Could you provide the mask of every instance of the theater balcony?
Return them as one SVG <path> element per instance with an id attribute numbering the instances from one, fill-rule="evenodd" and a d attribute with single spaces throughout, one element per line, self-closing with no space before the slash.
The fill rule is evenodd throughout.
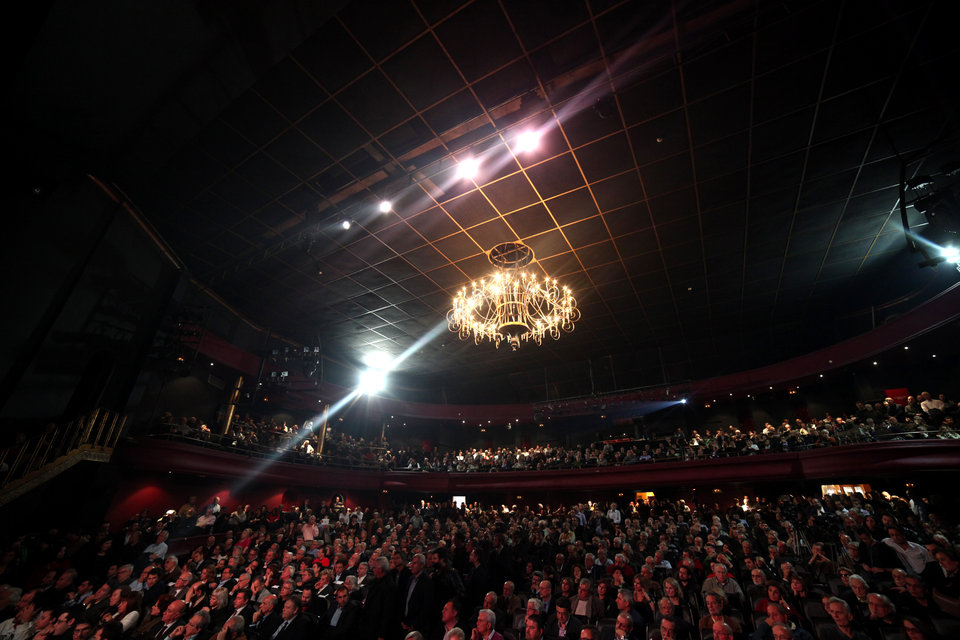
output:
<path id="1" fill-rule="evenodd" d="M 366 503 L 396 499 L 414 500 L 461 495 L 467 498 L 510 504 L 535 502 L 552 503 L 625 496 L 632 498 L 638 492 L 653 492 L 659 496 L 728 503 L 739 496 L 819 491 L 821 484 L 873 484 L 895 490 L 921 479 L 936 484 L 953 481 L 960 466 L 960 440 L 907 440 L 853 444 L 802 451 L 705 460 L 661 461 L 611 467 L 525 471 L 460 473 L 341 468 L 247 455 L 188 442 L 143 437 L 120 448 L 116 458 L 125 485 L 115 501 L 112 511 L 127 514 L 138 508 L 160 509 L 187 494 L 229 496 L 230 501 L 277 506 L 305 496 L 318 501 L 340 495 L 349 502 Z"/>

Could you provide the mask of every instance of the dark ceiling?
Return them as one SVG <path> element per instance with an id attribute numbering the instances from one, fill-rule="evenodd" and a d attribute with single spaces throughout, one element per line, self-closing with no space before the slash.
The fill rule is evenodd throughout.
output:
<path id="1" fill-rule="evenodd" d="M 123 2 L 58 3 L 37 12 L 16 86 L 16 148 L 34 177 L 80 169 L 114 184 L 128 196 L 186 264 L 191 275 L 257 323 L 347 362 L 360 362 L 371 351 L 414 354 L 400 366 L 411 386 L 443 385 L 451 401 L 532 400 L 712 376 L 787 358 L 852 336 L 956 283 L 953 268 L 920 269 L 904 238 L 898 205 L 899 175 L 938 174 L 943 163 L 958 159 L 957 32 L 953 2 L 501 0 L 494 1 L 408 0 L 334 2 Z M 573 287 L 584 316 L 573 333 L 516 352 L 460 341 L 446 330 L 418 344 L 444 317 L 453 292 L 490 269 L 484 252 L 496 244 L 519 239 L 534 249 L 537 268 Z M 520 154 L 510 150 L 516 135 L 532 127 L 544 134 L 538 150 Z M 482 160 L 477 182 L 454 179 L 456 162 L 471 155 Z M 925 218 L 911 207 L 909 224 L 922 231 Z M 392 212 L 377 212 L 380 198 L 393 200 Z M 355 222 L 348 232 L 337 224 L 345 217 Z"/>

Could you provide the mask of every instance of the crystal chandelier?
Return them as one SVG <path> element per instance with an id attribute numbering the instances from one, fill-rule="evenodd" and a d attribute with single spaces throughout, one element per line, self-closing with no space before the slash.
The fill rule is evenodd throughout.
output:
<path id="1" fill-rule="evenodd" d="M 545 334 L 556 340 L 562 331 L 571 332 L 580 316 L 576 301 L 568 287 L 559 287 L 556 279 L 542 278 L 522 271 L 534 258 L 532 250 L 521 242 L 509 242 L 495 246 L 487 256 L 496 269 L 487 277 L 471 283 L 469 291 L 464 286 L 453 299 L 453 305 L 447 314 L 448 328 L 464 341 L 472 337 L 476 345 L 487 338 L 499 348 L 501 342 L 507 342 L 513 350 L 517 350 L 521 342 L 533 341 L 540 345 Z"/>

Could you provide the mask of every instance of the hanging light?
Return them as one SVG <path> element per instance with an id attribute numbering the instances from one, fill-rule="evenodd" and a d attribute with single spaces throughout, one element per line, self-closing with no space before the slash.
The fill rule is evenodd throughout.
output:
<path id="1" fill-rule="evenodd" d="M 447 314 L 448 328 L 463 340 L 472 338 L 477 345 L 487 338 L 497 346 L 506 341 L 513 350 L 517 350 L 521 342 L 533 341 L 539 345 L 545 335 L 557 340 L 561 333 L 572 331 L 581 314 L 569 288 L 548 277 L 540 278 L 523 270 L 534 258 L 532 249 L 520 242 L 509 242 L 495 246 L 487 256 L 496 269 L 488 276 L 472 283 L 469 289 L 464 286 L 453 299 L 453 305 Z"/>

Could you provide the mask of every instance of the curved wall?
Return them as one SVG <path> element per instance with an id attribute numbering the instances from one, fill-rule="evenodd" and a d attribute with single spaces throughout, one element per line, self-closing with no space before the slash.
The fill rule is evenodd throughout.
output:
<path id="1" fill-rule="evenodd" d="M 638 405 L 646 403 L 661 406 L 664 401 L 672 401 L 684 396 L 707 399 L 728 394 L 755 393 L 759 390 L 779 386 L 858 362 L 881 353 L 946 325 L 960 318 L 960 283 L 935 296 L 916 308 L 870 331 L 820 350 L 774 364 L 704 380 L 666 383 L 658 387 L 607 394 L 601 398 L 547 401 L 531 404 L 511 404 L 465 405 L 411 402 L 397 398 L 375 397 L 367 399 L 370 414 L 397 414 L 414 418 L 459 420 L 530 421 L 562 404 L 565 415 L 597 414 L 599 402 Z M 327 382 L 314 386 L 313 381 L 291 369 L 290 383 L 285 390 L 284 406 L 289 409 L 316 411 L 318 396 L 327 401 L 347 396 L 352 390 Z M 261 367 L 262 359 L 207 331 L 197 346 L 198 353 L 255 379 Z M 273 363 L 264 362 L 266 372 L 285 368 Z M 638 414 L 650 412 L 637 406 Z"/>
<path id="2" fill-rule="evenodd" d="M 114 458 L 126 478 L 110 509 L 110 519 L 122 519 L 145 507 L 156 513 L 179 506 L 188 495 L 197 495 L 200 505 L 218 495 L 228 510 L 241 502 L 277 506 L 284 502 L 284 494 L 324 496 L 338 493 L 346 496 L 348 504 L 382 504 L 388 493 L 448 499 L 451 495 L 484 496 L 505 501 L 521 494 L 568 496 L 592 492 L 605 495 L 636 490 L 705 487 L 751 487 L 761 485 L 815 486 L 823 482 L 862 482 L 872 478 L 911 479 L 932 474 L 938 479 L 955 476 L 960 468 L 960 440 L 904 441 L 842 446 L 799 452 L 684 462 L 662 462 L 619 467 L 538 471 L 458 473 L 350 470 L 250 458 L 243 455 L 176 442 L 146 439 L 120 448 Z"/>

